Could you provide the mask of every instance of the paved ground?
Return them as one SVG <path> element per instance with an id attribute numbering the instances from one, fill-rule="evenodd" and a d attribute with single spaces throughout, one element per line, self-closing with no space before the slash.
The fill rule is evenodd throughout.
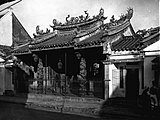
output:
<path id="1" fill-rule="evenodd" d="M 52 120 L 146 120 L 144 119 L 154 120 L 152 119 L 159 120 L 160 118 L 160 114 L 159 116 L 160 111 L 158 108 L 154 113 L 152 112 L 143 112 L 143 110 L 132 105 L 127 107 L 127 106 L 120 104 L 118 104 L 118 105 L 114 103 L 110 105 L 107 101 L 102 103 L 100 101 L 101 108 L 99 109 L 89 109 L 96 105 L 97 101 L 91 101 L 89 98 L 89 103 L 84 101 L 83 100 L 83 105 L 82 102 L 78 98 L 73 98 L 75 99 L 74 101 L 72 97 L 72 102 L 70 101 L 66 102 L 62 105 L 65 107 L 62 107 L 61 99 L 60 98 L 62 97 L 55 98 L 55 96 L 47 97 L 49 96 L 31 96 L 27 99 L 21 96 L 22 97 L 14 96 L 0 96 L 0 120 Z M 60 106 L 55 106 L 59 103 L 61 103 Z M 70 108 L 70 111 L 66 111 L 68 110 L 65 108 Z M 75 100 L 79 100 L 79 101 L 75 102 Z M 93 102 L 96 104 L 91 104 Z M 152 116 L 152 118 L 148 117 Z M 81 109 L 84 108 L 86 109 Z M 157 118 L 159 119 L 154 119 Z"/>
<path id="2" fill-rule="evenodd" d="M 53 112 L 49 112 L 41 110 L 30 109 L 25 107 L 25 106 L 21 104 L 17 104 L 4 102 L 0 102 L 0 120 L 138 120 L 138 119 L 139 118 L 132 118 L 126 117 L 128 116 L 122 118 L 118 116 L 109 116 L 105 118 L 92 117 L 76 115 L 72 114 L 68 114 Z M 140 120 L 142 120 L 143 119 L 139 119 Z"/>

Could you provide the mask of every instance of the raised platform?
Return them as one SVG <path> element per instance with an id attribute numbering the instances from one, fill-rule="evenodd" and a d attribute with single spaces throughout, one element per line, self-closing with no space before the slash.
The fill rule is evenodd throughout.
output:
<path id="1" fill-rule="evenodd" d="M 23 104 L 25 108 L 28 108 L 42 110 L 48 111 L 65 113 L 82 115 L 86 116 L 103 117 L 111 116 L 123 118 L 129 117 L 134 118 L 147 118 L 152 114 L 147 114 L 142 111 L 142 109 L 135 107 L 133 107 L 133 104 L 129 102 L 128 104 L 124 98 L 119 98 L 104 100 L 95 98 L 91 98 L 63 96 L 48 95 L 36 94 L 24 94 L 22 95 L 10 96 L 0 95 L 0 102 L 8 102 L 20 104 Z M 153 112 L 152 113 L 153 117 L 158 119 L 160 118 L 159 113 L 160 109 L 157 108 L 157 110 Z"/>
<path id="2" fill-rule="evenodd" d="M 88 98 L 64 96 L 49 95 L 35 94 L 20 94 L 22 95 L 10 96 L 0 96 L 0 100 L 2 101 L 9 102 L 20 103 L 25 105 L 25 107 L 37 109 L 40 109 L 50 111 L 59 112 L 70 113 L 81 114 L 94 115 L 98 115 L 101 108 L 102 103 L 103 105 L 104 100 L 96 98 Z"/>

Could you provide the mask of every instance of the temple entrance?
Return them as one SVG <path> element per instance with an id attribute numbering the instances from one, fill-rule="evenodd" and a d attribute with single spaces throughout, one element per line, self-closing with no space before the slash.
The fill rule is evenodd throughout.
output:
<path id="1" fill-rule="evenodd" d="M 90 48 L 78 50 L 84 57 L 86 61 L 86 63 L 87 77 L 86 75 L 87 80 L 86 84 L 87 92 L 88 95 L 93 97 L 102 98 L 103 100 L 104 96 L 104 66 L 102 62 L 104 59 L 105 61 L 105 55 L 101 54 L 103 53 L 103 49 L 102 47 L 98 47 L 96 48 Z"/>
<path id="2" fill-rule="evenodd" d="M 138 98 L 139 92 L 139 72 L 138 68 L 129 68 L 131 69 L 127 69 L 126 78 L 126 98 L 130 99 L 131 100 L 136 100 L 137 96 Z"/>
<path id="3" fill-rule="evenodd" d="M 104 96 L 104 67 L 102 61 L 105 60 L 105 55 L 103 55 L 103 49 L 102 47 L 99 47 L 95 48 L 91 48 L 85 49 L 75 50 L 72 48 L 62 49 L 43 51 L 34 52 L 31 56 L 30 63 L 27 64 L 29 69 L 29 75 L 24 73 L 24 70 L 22 70 L 18 68 L 15 69 L 14 80 L 16 81 L 15 84 L 16 92 L 26 92 L 39 94 L 60 95 L 73 96 L 90 97 L 103 98 Z"/>

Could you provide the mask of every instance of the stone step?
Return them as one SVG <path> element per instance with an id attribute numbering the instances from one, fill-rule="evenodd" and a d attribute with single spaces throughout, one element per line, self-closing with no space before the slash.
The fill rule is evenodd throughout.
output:
<path id="1" fill-rule="evenodd" d="M 6 96 L 6 97 L 7 98 L 2 100 L 11 102 L 20 103 L 24 103 L 26 107 L 33 108 L 49 110 L 49 111 L 66 112 L 82 114 L 97 115 L 101 108 L 102 103 L 103 105 L 104 100 L 96 98 L 87 98 L 81 97 L 63 96 L 48 95 L 36 94 L 28 94 L 24 95 L 20 94 L 22 95 L 18 95 L 10 97 Z"/>
<path id="2" fill-rule="evenodd" d="M 137 103 L 135 100 L 129 100 L 125 98 L 111 98 L 107 100 L 106 103 L 107 106 L 117 106 L 130 107 L 136 107 Z"/>

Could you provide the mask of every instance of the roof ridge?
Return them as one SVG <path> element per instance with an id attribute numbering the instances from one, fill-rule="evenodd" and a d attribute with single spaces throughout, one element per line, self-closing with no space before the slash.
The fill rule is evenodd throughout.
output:
<path id="1" fill-rule="evenodd" d="M 13 49 L 16 50 L 20 48 L 30 44 L 30 42 L 26 43 L 16 47 L 16 48 Z"/>
<path id="2" fill-rule="evenodd" d="M 47 34 L 49 35 L 48 38 L 46 34 L 46 36 L 42 36 L 42 38 L 38 38 L 34 40 L 34 41 L 29 44 L 33 45 L 38 44 L 46 41 L 51 38 L 56 36 L 56 34 L 49 34 L 51 35 Z M 53 33 L 53 32 L 52 31 L 52 33 Z M 46 37 L 46 38 L 45 39 L 45 37 Z"/>
<path id="3" fill-rule="evenodd" d="M 151 39 L 158 35 L 159 33 L 160 35 L 160 32 L 158 32 L 154 34 L 149 36 L 147 38 L 143 38 L 145 39 L 141 42 L 146 42 Z"/>

